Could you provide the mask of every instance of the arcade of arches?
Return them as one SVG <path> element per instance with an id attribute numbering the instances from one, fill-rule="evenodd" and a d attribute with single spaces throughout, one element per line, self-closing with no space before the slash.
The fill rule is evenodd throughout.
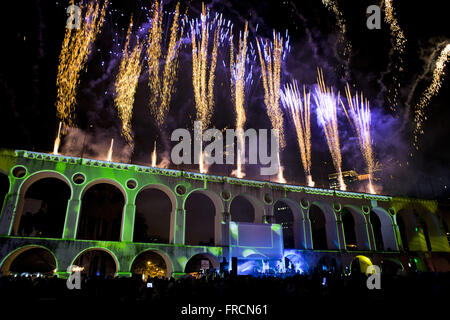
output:
<path id="1" fill-rule="evenodd" d="M 28 186 L 23 194 L 22 204 L 17 211 L 12 231 L 14 235 L 27 237 L 61 238 L 68 202 L 71 196 L 71 191 L 67 182 L 59 178 L 51 177 L 38 179 Z M 76 237 L 80 239 L 93 240 L 120 241 L 122 223 L 125 200 L 123 193 L 118 187 L 109 183 L 98 183 L 85 189 L 81 198 L 80 215 Z M 173 205 L 166 192 L 151 187 L 141 190 L 137 195 L 135 201 L 136 209 L 135 213 L 133 238 L 134 242 L 153 243 L 170 243 L 170 220 L 174 210 Z M 214 245 L 216 208 L 210 197 L 203 192 L 195 191 L 188 196 L 185 202 L 186 221 L 185 228 L 185 245 Z M 429 229 L 430 221 L 410 212 L 400 211 L 396 216 L 399 237 L 404 250 L 421 250 L 431 251 L 433 247 Z M 320 206 L 312 202 L 308 211 L 312 249 L 317 250 L 333 250 L 337 245 L 329 245 L 336 239 L 329 239 L 335 237 L 330 230 L 336 227 L 336 219 Z M 272 222 L 281 224 L 283 228 L 283 240 L 285 248 L 299 248 L 294 241 L 295 235 L 294 216 L 291 203 L 280 199 L 274 205 Z M 395 250 L 391 245 L 386 246 L 386 232 L 394 233 L 392 222 L 387 213 L 382 213 L 371 210 L 369 216 L 371 231 L 369 236 L 373 237 L 373 249 L 378 251 Z M 344 206 L 340 212 L 346 250 L 367 250 L 362 243 L 360 232 L 361 224 L 355 222 L 355 213 Z M 254 204 L 244 196 L 237 196 L 231 201 L 230 208 L 231 220 L 237 222 L 254 223 L 256 219 Z M 8 191 L 9 183 L 7 176 L 0 173 L 0 194 L 3 198 Z M 419 233 L 424 240 L 421 245 L 415 234 Z"/>
<path id="2" fill-rule="evenodd" d="M 331 205 L 320 202 L 313 202 L 306 207 L 289 199 L 280 199 L 272 204 L 272 218 L 265 220 L 282 225 L 284 249 L 310 249 L 320 251 L 399 251 L 436 251 L 443 246 L 438 237 L 449 230 L 443 221 L 435 221 L 430 215 L 412 210 L 401 210 L 393 217 L 381 207 L 365 211 L 349 206 L 337 210 Z M 73 195 L 70 184 L 62 178 L 52 176 L 33 180 L 21 190 L 11 230 L 11 235 L 26 238 L 62 238 L 68 208 Z M 110 241 L 121 241 L 125 207 L 128 200 L 121 186 L 103 181 L 89 184 L 83 189 L 79 199 L 79 219 L 76 231 L 76 239 Z M 168 192 L 149 186 L 138 191 L 134 199 L 135 211 L 133 222 L 133 241 L 137 243 L 171 244 L 171 223 L 177 207 Z M 217 220 L 225 209 L 219 208 L 216 199 L 206 192 L 199 190 L 186 195 L 182 206 L 185 214 L 184 244 L 194 246 L 214 246 L 217 242 Z M 48 250 L 37 246 L 16 252 L 3 261 L 2 271 L 21 273 L 26 272 L 52 273 L 58 264 L 54 255 Z M 82 267 L 85 276 L 115 276 L 119 271 L 118 263 L 113 253 L 99 249 L 88 249 L 73 257 L 73 263 Z M 169 259 L 158 252 L 149 250 L 136 255 L 129 272 L 145 277 L 170 275 L 174 270 Z M 260 223 L 260 208 L 250 196 L 238 195 L 229 200 L 230 220 L 239 223 Z M 186 257 L 184 273 L 196 273 L 206 265 L 218 267 L 217 258 L 202 254 Z M 393 273 L 403 269 L 402 263 L 384 258 L 382 268 Z M 4 200 L 9 191 L 9 178 L 0 172 L 0 199 Z M 335 262 L 323 260 L 322 264 L 335 269 Z M 305 228 L 304 234 L 299 232 L 299 228 Z M 366 260 L 358 258 L 359 265 Z M 300 246 L 297 237 L 302 237 Z"/>

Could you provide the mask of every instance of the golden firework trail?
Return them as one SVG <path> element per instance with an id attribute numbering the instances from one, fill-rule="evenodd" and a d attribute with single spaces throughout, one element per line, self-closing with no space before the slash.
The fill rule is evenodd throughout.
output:
<path id="1" fill-rule="evenodd" d="M 60 140 L 61 142 L 60 138 L 61 128 L 62 122 L 60 122 L 59 125 L 58 133 L 54 143 L 54 147 L 53 154 L 56 155 L 58 154 L 59 147 L 60 145 Z"/>
<path id="2" fill-rule="evenodd" d="M 150 110 L 155 117 L 158 124 L 160 123 L 162 117 L 159 111 L 160 111 L 157 104 L 161 89 L 160 78 L 160 58 L 162 54 L 161 52 L 162 34 L 162 19 L 163 15 L 162 8 L 157 0 L 155 3 L 154 13 L 152 19 L 152 26 L 149 31 L 147 51 L 147 58 L 149 79 L 150 99 Z"/>
<path id="3" fill-rule="evenodd" d="M 273 53 L 270 46 L 267 42 L 265 44 L 257 40 L 257 46 L 260 60 L 263 84 L 265 93 L 264 102 L 266 106 L 268 115 L 273 129 L 278 129 L 280 138 L 280 146 L 282 150 L 285 146 L 284 132 L 283 125 L 283 115 L 280 106 L 280 88 L 281 66 L 283 43 L 283 38 L 278 34 L 277 36 L 273 30 Z"/>
<path id="4" fill-rule="evenodd" d="M 341 190 L 346 190 L 346 186 L 343 178 L 341 164 L 342 166 L 342 160 L 340 146 L 338 126 L 337 109 L 338 101 L 340 101 L 340 97 L 339 92 L 336 96 L 332 88 L 326 86 L 324 80 L 322 69 L 318 69 L 318 77 L 317 79 L 318 87 L 314 96 L 317 109 L 317 116 L 323 128 L 328 146 L 331 154 L 334 166 L 338 174 L 338 180 Z"/>
<path id="5" fill-rule="evenodd" d="M 418 104 L 416 105 L 415 112 L 414 120 L 415 124 L 414 135 L 414 140 L 413 144 L 417 151 L 419 149 L 418 142 L 419 135 L 424 135 L 423 125 L 423 121 L 427 119 L 425 111 L 426 106 L 430 103 L 431 98 L 435 96 L 439 91 L 441 87 L 442 83 L 442 79 L 445 74 L 445 68 L 448 61 L 450 57 L 450 43 L 447 43 L 445 47 L 442 50 L 439 56 L 436 61 L 431 84 L 428 87 L 424 92 L 421 97 Z"/>
<path id="6" fill-rule="evenodd" d="M 111 139 L 110 147 L 107 154 L 107 161 L 110 161 L 108 162 L 112 161 L 113 148 L 114 140 L 115 139 Z"/>
<path id="7" fill-rule="evenodd" d="M 368 100 L 364 96 L 361 91 L 360 96 L 357 92 L 354 98 L 351 94 L 350 88 L 347 82 L 346 90 L 346 94 L 348 105 L 348 110 L 345 105 L 341 100 L 341 104 L 346 115 L 358 139 L 360 149 L 366 163 L 368 176 L 369 176 L 369 192 L 374 193 L 373 183 L 372 185 L 373 177 L 373 173 L 375 166 L 372 144 L 371 133 L 371 114 Z"/>
<path id="8" fill-rule="evenodd" d="M 143 43 L 138 40 L 134 47 L 130 50 L 130 39 L 133 22 L 131 17 L 130 24 L 127 33 L 125 46 L 123 51 L 123 55 L 120 62 L 119 72 L 116 78 L 115 85 L 115 105 L 122 123 L 122 135 L 130 146 L 133 146 L 133 135 L 131 127 L 131 123 L 133 111 L 133 106 L 135 97 L 135 93 L 142 67 L 141 54 L 143 47 Z"/>
<path id="9" fill-rule="evenodd" d="M 155 118 L 158 126 L 161 128 L 165 121 L 169 109 L 178 67 L 178 57 L 180 45 L 179 18 L 179 3 L 177 3 L 170 31 L 169 43 L 165 57 L 164 67 L 161 74 L 160 61 L 163 55 L 163 40 L 162 21 L 163 17 L 162 4 L 156 1 L 154 12 L 152 19 L 152 26 L 149 31 L 147 53 L 147 58 L 149 74 L 150 103 L 150 108 L 151 112 Z"/>
<path id="10" fill-rule="evenodd" d="M 235 106 L 236 118 L 236 129 L 241 131 L 237 131 L 237 138 L 242 147 L 244 144 L 244 140 L 243 131 L 246 118 L 244 105 L 245 101 L 246 62 L 247 56 L 247 46 L 248 22 L 246 22 L 243 35 L 239 37 L 239 46 L 237 54 L 235 58 L 232 34 L 230 37 L 230 54 L 231 90 L 232 100 Z M 238 154 L 237 159 L 237 168 L 232 174 L 239 178 L 243 178 L 245 174 L 242 169 L 241 157 Z"/>
<path id="11" fill-rule="evenodd" d="M 304 85 L 303 90 L 303 98 L 296 81 L 294 81 L 290 84 L 286 84 L 284 89 L 281 94 L 281 100 L 284 106 L 288 111 L 295 125 L 299 148 L 303 167 L 308 186 L 313 187 L 314 185 L 311 174 L 311 140 L 310 117 L 310 92 L 307 93 Z"/>
<path id="12" fill-rule="evenodd" d="M 264 43 L 257 40 L 257 47 L 260 60 L 263 84 L 265 95 L 264 101 L 266 106 L 267 113 L 271 122 L 272 128 L 279 130 L 280 146 L 281 151 L 286 145 L 284 136 L 283 115 L 280 106 L 280 88 L 281 66 L 283 51 L 283 38 L 278 34 L 276 34 L 274 29 L 273 34 L 273 53 L 268 42 Z M 285 183 L 286 181 L 283 176 L 283 167 L 281 166 L 280 155 L 280 149 L 277 154 L 279 167 L 278 178 L 278 182 Z"/>
<path id="13" fill-rule="evenodd" d="M 343 47 L 342 51 L 342 55 L 345 59 L 349 59 L 351 54 L 352 48 L 352 46 L 350 42 L 346 40 L 347 29 L 345 20 L 342 13 L 339 9 L 337 2 L 334 0 L 322 0 L 323 5 L 336 16 L 336 23 L 340 31 L 340 35 L 339 40 Z"/>
<path id="14" fill-rule="evenodd" d="M 162 91 L 161 96 L 160 117 L 160 125 L 165 121 L 170 105 L 172 94 L 174 91 L 174 84 L 176 79 L 178 64 L 178 57 L 180 45 L 179 24 L 179 8 L 180 4 L 177 3 L 176 7 L 170 32 L 170 36 L 168 48 L 166 56 L 163 74 Z"/>
<path id="15" fill-rule="evenodd" d="M 222 19 L 220 15 L 218 24 L 215 25 L 212 43 L 212 52 L 209 51 L 209 25 L 207 21 L 207 13 L 205 5 L 202 4 L 201 27 L 199 38 L 197 40 L 195 25 L 191 24 L 192 61 L 193 69 L 192 80 L 193 82 L 194 96 L 196 107 L 196 117 L 197 121 L 201 121 L 203 129 L 209 127 L 214 105 L 214 87 L 215 73 L 217 62 L 217 56 L 220 37 L 220 27 Z M 200 152 L 199 159 L 199 168 L 201 173 L 206 173 L 207 169 L 203 162 L 203 152 Z"/>
<path id="16" fill-rule="evenodd" d="M 151 165 L 152 167 L 156 167 L 157 157 L 156 144 L 156 140 L 154 143 L 154 147 L 151 158 Z"/>
<path id="17" fill-rule="evenodd" d="M 389 24 L 390 28 L 391 39 L 392 45 L 392 52 L 389 54 L 396 53 L 398 61 L 393 63 L 394 71 L 393 79 L 394 85 L 390 88 L 389 97 L 390 107 L 392 111 L 395 111 L 395 104 L 397 103 L 399 94 L 400 84 L 398 81 L 398 73 L 403 72 L 403 59 L 406 43 L 407 41 L 401 28 L 395 16 L 395 14 L 392 0 L 384 0 L 385 21 Z"/>
<path id="18" fill-rule="evenodd" d="M 67 28 L 60 53 L 57 78 L 57 96 L 56 105 L 58 118 L 66 125 L 73 125 L 73 115 L 76 103 L 76 91 L 79 79 L 79 75 L 85 64 L 91 50 L 92 45 L 96 38 L 103 24 L 108 0 L 105 0 L 101 9 L 98 2 L 94 5 L 93 1 L 86 5 L 82 4 L 79 5 L 80 9 L 86 13 L 80 18 L 82 22 L 80 29 L 72 28 Z M 73 6 L 73 0 L 69 1 Z"/>
<path id="19" fill-rule="evenodd" d="M 214 90 L 215 71 L 217 63 L 217 55 L 219 42 L 221 17 L 218 24 L 214 30 L 212 51 L 210 52 L 209 51 L 209 31 L 206 14 L 207 14 L 205 7 L 203 3 L 201 18 L 201 32 L 198 40 L 194 29 L 194 25 L 191 25 L 192 58 L 193 66 L 193 79 L 194 96 L 196 105 L 197 113 L 196 117 L 197 121 L 201 121 L 203 128 L 207 128 L 209 126 L 214 106 Z M 209 63 L 209 53 L 211 56 Z"/>

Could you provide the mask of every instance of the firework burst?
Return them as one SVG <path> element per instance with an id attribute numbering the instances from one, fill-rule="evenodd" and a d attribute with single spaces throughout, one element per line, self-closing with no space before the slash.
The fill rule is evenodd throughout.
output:
<path id="1" fill-rule="evenodd" d="M 147 44 L 147 58 L 149 81 L 148 83 L 151 94 L 149 103 L 151 113 L 154 117 L 158 126 L 161 128 L 165 122 L 170 106 L 171 98 L 174 91 L 174 84 L 177 77 L 178 59 L 180 44 L 180 39 L 181 35 L 179 26 L 180 22 L 179 3 L 177 3 L 170 29 L 170 33 L 169 42 L 164 62 L 164 67 L 161 72 L 160 62 L 163 56 L 163 17 L 162 4 L 155 0 L 154 12 L 152 18 L 152 25 L 150 29 Z"/>
<path id="2" fill-rule="evenodd" d="M 257 46 L 260 60 L 262 77 L 265 95 L 264 98 L 264 102 L 266 106 L 268 115 L 273 129 L 278 129 L 280 137 L 280 145 L 282 149 L 285 147 L 284 131 L 283 126 L 283 115 L 280 106 L 280 88 L 281 66 L 283 50 L 283 38 L 274 31 L 273 34 L 274 41 L 273 42 L 273 51 L 267 42 L 265 43 L 261 40 L 257 42 Z"/>
<path id="3" fill-rule="evenodd" d="M 348 105 L 348 110 L 343 102 L 341 101 L 343 109 L 357 137 L 362 154 L 366 163 L 369 180 L 369 189 L 370 193 L 374 193 L 373 183 L 372 185 L 373 177 L 373 173 L 375 166 L 372 144 L 371 133 L 371 116 L 369 103 L 362 93 L 359 96 L 357 92 L 353 98 L 351 94 L 349 85 L 347 83 L 346 90 L 346 94 Z"/>
<path id="4" fill-rule="evenodd" d="M 337 1 L 333 0 L 322 0 L 323 5 L 331 12 L 333 13 L 336 19 L 336 23 L 338 27 L 340 32 L 339 37 L 337 44 L 340 44 L 341 48 L 341 55 L 346 61 L 346 77 L 348 77 L 348 68 L 349 60 L 351 55 L 352 47 L 351 42 L 346 39 L 347 29 L 345 20 L 343 14 L 339 9 Z M 334 49 L 337 50 L 337 48 Z"/>
<path id="5" fill-rule="evenodd" d="M 342 160 L 340 147 L 337 112 L 337 106 L 340 100 L 339 93 L 335 94 L 332 88 L 327 87 L 325 84 L 322 70 L 318 69 L 318 87 L 315 93 L 314 97 L 317 109 L 317 116 L 323 128 L 326 139 L 332 158 L 334 166 L 338 174 L 338 180 L 341 190 L 346 190 L 346 186 L 343 178 L 341 164 L 342 166 Z"/>
<path id="6" fill-rule="evenodd" d="M 73 115 L 76 103 L 76 91 L 80 73 L 84 66 L 91 50 L 92 45 L 96 38 L 103 24 L 108 0 L 106 0 L 101 8 L 98 2 L 95 4 L 92 2 L 87 5 L 83 4 L 79 4 L 80 10 L 86 12 L 84 16 L 80 18 L 82 22 L 79 29 L 73 28 L 67 28 L 60 53 L 57 77 L 57 96 L 56 105 L 58 118 L 65 124 L 69 125 L 73 125 Z M 70 2 L 73 6 L 73 0 Z"/>
<path id="7" fill-rule="evenodd" d="M 290 84 L 286 84 L 284 89 L 281 94 L 281 100 L 284 106 L 288 111 L 295 125 L 299 148 L 303 167 L 308 186 L 313 187 L 314 185 L 311 174 L 311 141 L 310 118 L 310 92 L 307 93 L 305 87 L 303 87 L 303 99 L 296 81 L 294 81 Z"/>
<path id="8" fill-rule="evenodd" d="M 133 136 L 131 128 L 131 123 L 135 93 L 138 83 L 139 77 L 142 67 L 141 54 L 143 47 L 143 43 L 138 40 L 134 47 L 130 51 L 130 42 L 131 30 L 133 25 L 132 18 L 127 33 L 125 46 L 123 51 L 123 55 L 120 64 L 119 71 L 115 83 L 115 90 L 116 94 L 115 99 L 115 105 L 118 111 L 118 115 L 122 121 L 122 135 L 131 147 L 133 144 Z"/>
<path id="9" fill-rule="evenodd" d="M 413 144 L 417 151 L 419 149 L 418 142 L 419 135 L 424 134 L 423 126 L 423 122 L 427 119 L 425 111 L 426 106 L 430 103 L 431 98 L 435 96 L 439 92 L 442 83 L 442 79 L 445 74 L 445 68 L 447 63 L 449 59 L 450 51 L 450 43 L 447 43 L 441 51 L 439 56 L 436 61 L 431 84 L 428 87 L 424 92 L 421 97 L 418 104 L 416 105 L 414 119 L 415 124 Z"/>
<path id="10" fill-rule="evenodd" d="M 393 84 L 390 88 L 388 98 L 390 103 L 390 107 L 392 111 L 396 110 L 395 104 L 396 105 L 399 97 L 399 93 L 400 85 L 398 79 L 400 73 L 403 72 L 403 65 L 404 63 L 403 58 L 406 45 L 406 39 L 402 30 L 396 18 L 393 5 L 392 0 L 384 0 L 385 21 L 389 24 L 391 37 L 392 47 L 390 54 L 391 58 L 395 54 L 397 59 L 395 62 L 391 62 L 394 70 L 393 80 Z"/>
<path id="11" fill-rule="evenodd" d="M 257 40 L 257 45 L 260 61 L 263 85 L 265 94 L 264 101 L 269 118 L 273 129 L 277 129 L 279 133 L 280 143 L 280 149 L 282 150 L 286 146 L 284 132 L 283 114 L 280 108 L 280 89 L 281 67 L 283 52 L 283 38 L 273 30 L 273 50 L 270 44 L 261 40 Z M 279 167 L 278 178 L 279 183 L 285 183 L 286 181 L 283 176 L 283 169 L 281 165 L 280 156 L 279 152 L 277 154 Z"/>
<path id="12" fill-rule="evenodd" d="M 192 77 L 194 92 L 195 103 L 197 112 L 196 116 L 197 121 L 201 121 L 203 128 L 209 127 L 211 117 L 213 112 L 214 102 L 214 87 L 215 73 L 217 62 L 217 58 L 220 35 L 221 15 L 218 19 L 218 22 L 211 25 L 215 27 L 213 32 L 212 45 L 212 51 L 209 50 L 209 46 L 210 26 L 208 22 L 208 13 L 204 4 L 203 5 L 200 20 L 200 26 L 192 23 L 191 26 L 192 60 L 193 70 Z M 203 162 L 203 152 L 201 151 L 199 157 L 199 168 L 201 173 L 206 173 L 207 169 Z M 200 36 L 197 33 L 198 26 L 200 29 Z"/>
<path id="13" fill-rule="evenodd" d="M 207 16 L 206 7 L 203 5 L 201 17 L 201 34 L 198 36 L 195 30 L 195 26 L 191 24 L 192 61 L 193 67 L 193 79 L 194 95 L 197 112 L 197 120 L 202 121 L 202 125 L 205 129 L 209 126 L 214 106 L 214 90 L 215 71 L 217 63 L 217 55 L 218 51 L 221 20 L 214 30 L 212 41 L 212 51 L 209 51 L 209 44 L 210 32 L 209 25 L 207 21 Z"/>
<path id="14" fill-rule="evenodd" d="M 236 115 L 236 120 L 237 138 L 239 141 L 239 145 L 244 146 L 244 140 L 243 131 L 246 118 L 244 105 L 245 103 L 245 93 L 246 73 L 247 51 L 248 24 L 246 21 L 244 33 L 239 36 L 239 43 L 238 52 L 235 58 L 232 35 L 230 38 L 230 48 L 231 94 L 233 103 L 234 103 Z M 236 173 L 234 170 L 232 174 L 239 178 L 243 178 L 245 174 L 242 170 L 242 166 L 240 153 L 244 150 L 238 150 Z"/>

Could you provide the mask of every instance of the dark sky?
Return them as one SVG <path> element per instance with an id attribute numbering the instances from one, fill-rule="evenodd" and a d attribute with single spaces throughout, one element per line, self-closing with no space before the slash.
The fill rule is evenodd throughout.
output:
<path id="1" fill-rule="evenodd" d="M 336 1 L 346 23 L 348 41 L 353 45 L 346 76 L 344 72 L 345 60 L 334 49 L 339 33 L 335 16 L 318 0 L 286 1 L 263 1 L 215 0 L 206 2 L 213 12 L 220 12 L 235 25 L 235 34 L 247 19 L 250 25 L 250 41 L 254 42 L 255 28 L 258 23 L 258 36 L 269 38 L 274 28 L 284 34 L 288 28 L 292 49 L 283 68 L 282 84 L 294 78 L 309 87 L 315 83 L 317 66 L 323 67 L 327 83 L 342 92 L 347 81 L 365 92 L 372 104 L 374 146 L 377 159 L 384 167 L 380 177 L 384 193 L 431 197 L 445 197 L 449 179 L 448 165 L 450 152 L 445 146 L 449 131 L 447 123 L 450 111 L 446 104 L 448 100 L 448 80 L 444 79 L 440 93 L 430 101 L 424 134 L 420 142 L 420 150 L 410 157 L 412 136 L 412 114 L 405 119 L 407 100 L 414 82 L 422 72 L 435 44 L 450 39 L 445 1 L 431 0 L 425 2 L 394 0 L 394 7 L 398 20 L 407 40 L 402 74 L 393 73 L 392 63 L 396 59 L 395 55 L 390 58 L 391 42 L 389 25 L 382 21 L 381 30 L 367 30 L 365 10 L 368 5 L 381 3 L 370 0 L 342 0 Z M 47 152 L 51 151 L 58 126 L 55 107 L 58 58 L 65 30 L 67 1 L 27 1 L 10 3 L 8 10 L 1 10 L 2 60 L 0 66 L 0 101 L 2 108 L 0 119 L 0 147 L 23 149 Z M 125 144 L 120 137 L 120 123 L 113 105 L 113 86 L 118 62 L 112 39 L 122 41 L 132 12 L 137 25 L 145 23 L 147 14 L 140 7 L 148 2 L 112 0 L 102 32 L 95 43 L 85 69 L 81 74 L 77 97 L 76 123 L 89 142 L 85 156 L 98 156 L 108 147 L 110 138 L 114 137 L 119 148 Z M 191 80 L 190 44 L 182 49 L 176 92 L 174 95 L 165 132 L 158 132 L 148 112 L 148 90 L 146 69 L 142 74 L 136 94 L 133 122 L 136 145 L 130 161 L 137 163 L 148 163 L 153 143 L 157 138 L 159 148 L 170 151 L 169 137 L 172 129 L 182 127 L 191 128 L 195 113 Z M 212 122 L 218 128 L 233 127 L 234 120 L 226 71 L 218 66 L 215 90 L 216 104 Z M 326 176 L 333 171 L 324 138 L 313 113 L 312 118 L 313 142 L 312 173 L 319 186 L 326 185 Z M 265 113 L 262 85 L 256 68 L 253 76 L 256 84 L 251 90 L 247 104 L 247 128 L 269 128 L 269 121 Z M 343 159 L 343 169 L 354 169 L 363 173 L 364 168 L 360 154 L 346 119 L 341 116 L 340 123 Z M 282 156 L 288 182 L 303 183 L 304 179 L 293 129 L 287 120 L 288 146 Z M 394 75 L 399 77 L 400 93 L 396 112 L 390 110 L 385 88 L 391 88 Z M 198 17 L 201 1 L 181 1 L 182 12 L 187 11 L 190 18 Z M 429 71 L 413 92 L 412 107 L 416 104 L 421 94 L 432 78 Z M 232 167 L 212 166 L 211 173 L 230 174 Z M 256 168 L 247 167 L 248 177 L 258 179 Z M 165 0 L 165 9 L 172 10 L 176 2 Z M 68 150 L 69 139 L 63 138 L 63 150 Z M 228 61 L 227 52 L 218 58 Z"/>

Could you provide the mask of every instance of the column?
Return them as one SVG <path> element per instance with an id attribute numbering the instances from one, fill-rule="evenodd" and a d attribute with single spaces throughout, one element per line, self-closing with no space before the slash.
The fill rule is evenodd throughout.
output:
<path id="1" fill-rule="evenodd" d="M 183 198 L 178 196 L 177 197 L 177 207 L 174 211 L 171 217 L 170 230 L 170 244 L 185 244 L 185 217 L 186 213 L 182 206 Z"/>
<path id="2" fill-rule="evenodd" d="M 133 241 L 134 229 L 135 213 L 136 207 L 134 201 L 131 203 L 127 203 L 124 207 L 122 223 L 121 234 L 121 241 L 127 242 L 131 242 Z"/>
<path id="3" fill-rule="evenodd" d="M 301 224 L 304 231 L 303 236 L 303 238 L 300 238 L 302 245 L 304 249 L 313 249 L 313 245 L 311 229 L 311 223 L 309 217 L 309 208 L 305 209 L 306 208 L 301 207 L 302 215 L 302 222 Z"/>
<path id="4" fill-rule="evenodd" d="M 80 201 L 81 193 L 81 189 L 79 186 L 72 184 L 72 188 L 73 192 L 72 197 L 68 202 L 64 227 L 63 234 L 63 239 L 75 239 L 77 234 L 78 223 L 81 210 L 81 199 Z"/>
<path id="5" fill-rule="evenodd" d="M 343 228 L 343 224 L 341 218 L 341 216 L 339 212 L 335 212 L 335 214 L 337 218 L 336 224 L 337 230 L 337 235 L 339 243 L 339 247 L 337 249 L 344 251 L 346 250 L 345 237 Z"/>
<path id="6" fill-rule="evenodd" d="M 5 195 L 5 197 L 2 210 L 0 217 L 0 235 L 11 235 L 10 229 L 11 229 L 13 221 L 14 215 L 15 217 L 14 211 L 15 205 L 19 194 L 14 190 L 14 191 L 9 193 Z"/>

